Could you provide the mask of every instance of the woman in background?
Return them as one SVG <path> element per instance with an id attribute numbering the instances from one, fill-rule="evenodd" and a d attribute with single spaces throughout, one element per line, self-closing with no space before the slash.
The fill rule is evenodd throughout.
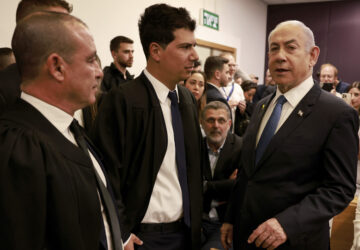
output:
<path id="1" fill-rule="evenodd" d="M 191 75 L 187 80 L 186 78 L 184 85 L 194 96 L 197 102 L 198 112 L 198 114 L 200 117 L 201 111 L 206 104 L 206 77 L 203 71 L 193 71 L 192 70 Z"/>
<path id="2" fill-rule="evenodd" d="M 360 81 L 355 81 L 350 87 L 348 93 L 352 94 L 351 95 L 351 104 L 353 108 L 357 110 L 360 115 L 360 82 Z"/>

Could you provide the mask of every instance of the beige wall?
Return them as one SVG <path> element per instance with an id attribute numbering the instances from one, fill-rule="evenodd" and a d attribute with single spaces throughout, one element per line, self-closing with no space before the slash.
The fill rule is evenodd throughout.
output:
<path id="1" fill-rule="evenodd" d="M 168 0 L 164 2 L 177 7 L 184 7 L 188 9 L 193 17 L 199 24 L 200 9 L 204 8 L 219 15 L 219 22 L 220 30 L 216 31 L 199 25 L 196 30 L 196 37 L 205 40 L 236 48 L 238 63 L 242 69 L 250 73 L 254 73 L 262 77 L 263 73 L 265 49 L 265 42 L 267 6 L 263 1 L 259 0 Z M 109 65 L 112 60 L 109 50 L 109 42 L 114 36 L 123 35 L 130 37 L 135 41 L 135 60 L 130 72 L 138 75 L 145 66 L 146 62 L 141 46 L 138 33 L 137 23 L 140 15 L 147 6 L 160 2 L 153 0 L 81 0 L 67 0 L 73 4 L 74 9 L 73 14 L 86 22 L 94 36 L 99 55 L 102 61 L 103 66 Z M 0 0 L 0 47 L 10 46 L 12 33 L 15 26 L 15 13 L 17 5 L 19 1 L 11 0 Z"/>

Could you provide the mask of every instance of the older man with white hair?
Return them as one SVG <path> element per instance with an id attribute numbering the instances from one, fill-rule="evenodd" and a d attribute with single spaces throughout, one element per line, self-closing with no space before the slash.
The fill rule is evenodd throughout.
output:
<path id="1" fill-rule="evenodd" d="M 259 248 L 276 249 L 308 249 L 325 250 L 329 249 L 329 219 L 342 211 L 354 197 L 358 146 L 358 114 L 346 103 L 327 92 L 321 90 L 318 84 L 314 84 L 312 76 L 313 68 L 317 61 L 320 50 L 315 44 L 312 31 L 300 21 L 286 21 L 276 26 L 269 36 L 269 69 L 277 87 L 276 92 L 258 102 L 244 138 L 241 159 L 242 171 L 233 192 L 227 215 L 222 230 L 222 243 L 227 250 L 234 237 L 234 249 L 255 249 Z"/>

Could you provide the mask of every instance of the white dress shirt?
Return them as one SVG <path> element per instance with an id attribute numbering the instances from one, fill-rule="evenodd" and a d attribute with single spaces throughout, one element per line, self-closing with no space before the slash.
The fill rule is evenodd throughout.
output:
<path id="1" fill-rule="evenodd" d="M 221 87 L 221 91 L 224 97 L 229 103 L 238 105 L 239 102 L 245 100 L 244 93 L 240 85 L 233 81 L 226 86 L 225 87 Z M 232 92 L 231 94 L 232 87 L 233 88 L 234 88 Z M 229 99 L 229 100 L 226 99 L 230 98 Z M 236 105 L 235 107 L 236 110 Z"/>
<path id="2" fill-rule="evenodd" d="M 221 92 L 228 103 L 231 109 L 232 119 L 232 123 L 233 127 L 232 128 L 232 132 L 234 132 L 235 126 L 236 109 L 240 101 L 244 101 L 245 100 L 244 93 L 242 87 L 238 84 L 236 82 L 232 81 L 225 87 L 221 87 Z M 232 88 L 234 88 L 232 94 L 231 92 Z"/>
<path id="3" fill-rule="evenodd" d="M 141 223 L 166 223 L 178 220 L 182 217 L 183 213 L 182 191 L 179 182 L 176 161 L 176 153 L 173 128 L 172 126 L 171 103 L 170 99 L 168 97 L 169 89 L 162 83 L 153 76 L 145 69 L 144 73 L 151 83 L 155 90 L 157 96 L 159 100 L 165 123 L 167 134 L 167 141 L 168 143 L 166 152 L 155 181 L 148 207 L 144 217 Z M 177 85 L 175 89 L 178 95 Z M 156 145 L 150 145 L 148 146 L 156 147 Z"/>
<path id="4" fill-rule="evenodd" d="M 61 134 L 74 144 L 78 146 L 74 137 L 69 127 L 74 118 L 70 115 L 62 110 L 43 101 L 35 97 L 25 93 L 26 92 L 21 92 L 21 98 L 36 108 L 54 127 L 58 129 Z M 106 214 L 100 197 L 99 190 L 98 194 L 101 210 L 101 212 L 104 224 L 106 237 L 107 241 L 108 249 L 111 250 L 113 249 L 109 224 L 107 220 Z M 90 156 L 95 169 L 103 182 L 105 186 L 107 185 L 105 176 L 99 164 L 93 154 L 89 151 Z"/>
<path id="5" fill-rule="evenodd" d="M 289 90 L 284 94 L 282 94 L 278 88 L 275 96 L 271 101 L 261 122 L 258 132 L 256 146 L 260 139 L 262 133 L 265 127 L 267 122 L 269 119 L 276 104 L 277 99 L 281 95 L 284 95 L 287 101 L 283 104 L 280 119 L 277 126 L 275 134 L 287 119 L 295 108 L 303 98 L 310 90 L 313 87 L 314 83 L 312 76 L 311 76 L 297 86 Z"/>
<path id="6" fill-rule="evenodd" d="M 212 178 L 214 175 L 214 173 L 216 165 L 222 149 L 225 143 L 226 139 L 225 139 L 223 143 L 219 149 L 218 150 L 214 152 L 207 143 L 207 145 L 209 160 L 211 171 Z M 216 208 L 218 205 L 219 207 L 219 202 L 212 200 L 210 206 L 211 208 L 208 215 L 212 220 L 218 220 L 219 218 Z"/>

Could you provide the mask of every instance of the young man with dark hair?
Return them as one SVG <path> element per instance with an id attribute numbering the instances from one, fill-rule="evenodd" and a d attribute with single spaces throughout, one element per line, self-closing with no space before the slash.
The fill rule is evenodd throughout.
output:
<path id="1" fill-rule="evenodd" d="M 229 60 L 221 56 L 210 56 L 205 60 L 204 70 L 206 75 L 207 81 L 207 89 L 206 91 L 207 103 L 214 101 L 220 101 L 226 104 L 231 111 L 230 106 L 222 93 L 220 88 L 226 86 L 230 82 L 229 65 L 228 67 Z"/>
<path id="2" fill-rule="evenodd" d="M 126 68 L 132 66 L 133 62 L 133 55 L 134 51 L 133 46 L 133 40 L 124 36 L 117 36 L 111 40 L 110 45 L 110 50 L 114 61 L 111 65 L 104 68 L 104 78 L 102 82 L 101 87 L 102 91 L 107 92 L 123 83 L 131 80 L 135 77 L 129 73 Z"/>
<path id="3" fill-rule="evenodd" d="M 195 23 L 185 8 L 175 8 L 165 4 L 155 4 L 146 9 L 139 22 L 140 37 L 147 60 L 147 65 L 142 74 L 134 80 L 119 86 L 115 91 L 111 91 L 104 99 L 100 107 L 99 115 L 95 123 L 95 138 L 99 146 L 104 149 L 104 158 L 111 168 L 108 169 L 111 174 L 111 179 L 116 191 L 116 198 L 124 202 L 126 215 L 122 228 L 122 234 L 137 234 L 144 244 L 137 249 L 171 250 L 186 249 L 200 249 L 200 239 L 202 208 L 202 139 L 198 121 L 196 101 L 189 90 L 176 84 L 189 77 L 198 57 L 195 49 L 196 41 L 194 35 Z"/>

